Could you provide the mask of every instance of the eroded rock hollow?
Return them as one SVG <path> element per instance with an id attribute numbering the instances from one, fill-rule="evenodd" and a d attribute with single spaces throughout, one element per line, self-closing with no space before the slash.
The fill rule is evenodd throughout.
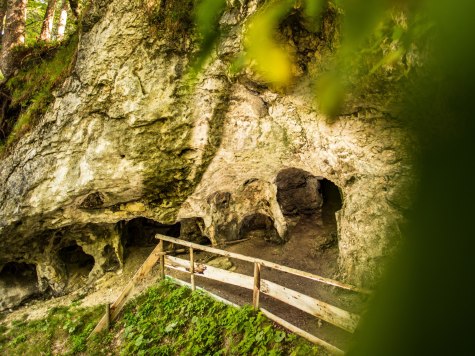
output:
<path id="1" fill-rule="evenodd" d="M 318 53 L 328 40 L 320 31 L 304 39 L 299 32 L 293 32 L 296 53 L 307 53 L 297 69 L 299 82 L 283 93 L 265 85 L 250 69 L 236 76 L 228 70 L 234 58 L 242 49 L 243 24 L 254 13 L 259 1 L 230 2 L 220 22 L 223 37 L 195 84 L 191 85 L 185 76 L 195 44 L 192 36 L 171 40 L 165 29 L 153 30 L 147 10 L 140 1 L 113 0 L 96 2 L 86 16 L 72 73 L 55 94 L 56 99 L 43 119 L 18 142 L 14 150 L 0 162 L 0 287 L 12 278 L 12 270 L 19 268 L 22 272 L 16 283 L 32 280 L 37 282 L 21 295 L 49 290 L 61 294 L 69 288 L 72 271 L 87 281 L 109 271 L 119 270 L 123 263 L 124 234 L 131 233 L 135 218 L 149 230 L 182 222 L 176 235 L 197 242 L 204 236 L 213 243 L 256 236 L 272 243 L 286 243 L 289 215 L 314 211 L 326 206 L 322 185 L 330 181 L 341 196 L 341 205 L 330 213 L 337 220 L 340 278 L 357 285 L 373 285 L 380 275 L 384 260 L 396 245 L 409 201 L 405 193 L 411 174 L 407 150 L 408 134 L 378 103 L 329 120 L 318 111 L 305 80 L 310 66 L 319 60 Z"/>

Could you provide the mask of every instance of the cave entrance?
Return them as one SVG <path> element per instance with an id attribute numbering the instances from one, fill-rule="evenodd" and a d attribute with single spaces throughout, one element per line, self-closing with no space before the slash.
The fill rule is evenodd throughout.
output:
<path id="1" fill-rule="evenodd" d="M 203 218 L 199 217 L 194 217 L 190 218 L 184 218 L 180 220 L 180 233 L 179 238 L 188 241 L 204 245 L 211 245 L 212 243 L 208 236 L 206 236 L 204 232 L 205 230 L 205 224 Z"/>
<path id="2" fill-rule="evenodd" d="M 170 225 L 162 224 L 153 220 L 142 217 L 138 217 L 127 222 L 122 222 L 121 233 L 121 239 L 124 250 L 124 259 L 128 258 L 135 249 L 151 250 L 156 246 L 158 242 L 155 238 L 156 233 L 178 238 L 180 235 L 180 223 Z"/>
<path id="3" fill-rule="evenodd" d="M 318 260 L 320 270 L 327 275 L 332 275 L 337 268 L 338 248 L 337 222 L 335 213 L 342 208 L 342 199 L 339 188 L 331 181 L 322 177 L 317 177 L 306 171 L 295 168 L 288 168 L 279 172 L 276 178 L 277 194 L 277 200 L 288 226 L 288 245 L 296 255 L 309 255 L 311 260 Z"/>
<path id="4" fill-rule="evenodd" d="M 239 231 L 239 239 L 252 239 L 254 238 L 263 239 L 268 242 L 281 243 L 283 242 L 274 225 L 274 220 L 270 216 L 260 213 L 255 213 L 244 217 L 240 224 Z"/>
<path id="5" fill-rule="evenodd" d="M 36 266 L 32 264 L 13 262 L 9 262 L 3 266 L 0 271 L 0 310 L 17 306 L 29 298 L 32 297 L 39 292 Z"/>
<path id="6" fill-rule="evenodd" d="M 36 266 L 33 264 L 21 263 L 13 262 L 9 262 L 3 266 L 0 272 L 0 280 L 5 283 L 16 284 L 24 285 L 37 284 L 37 277 Z"/>
<path id="7" fill-rule="evenodd" d="M 64 264 L 69 278 L 76 276 L 87 277 L 92 270 L 94 266 L 95 262 L 94 257 L 84 252 L 82 247 L 78 245 L 74 240 L 70 245 L 67 246 L 60 249 L 58 254 L 60 259 Z"/>
<path id="8" fill-rule="evenodd" d="M 341 195 L 340 190 L 334 183 L 327 179 L 321 179 L 320 182 L 320 191 L 323 199 L 322 214 L 322 219 L 324 224 L 336 228 L 336 212 L 342 208 L 342 199 Z"/>

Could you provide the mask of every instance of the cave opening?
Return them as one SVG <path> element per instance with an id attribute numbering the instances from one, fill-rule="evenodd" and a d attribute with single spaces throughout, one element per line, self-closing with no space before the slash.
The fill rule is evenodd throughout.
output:
<path id="1" fill-rule="evenodd" d="M 315 176 L 305 170 L 294 168 L 288 168 L 280 171 L 276 177 L 277 195 L 277 201 L 287 222 L 288 244 L 292 245 L 295 252 L 309 253 L 312 259 L 317 258 L 326 265 L 331 266 L 332 270 L 336 268 L 338 255 L 338 238 L 336 212 L 342 208 L 342 198 L 339 187 L 326 178 Z"/>
<path id="2" fill-rule="evenodd" d="M 124 221 L 120 223 L 121 239 L 122 245 L 124 249 L 124 259 L 128 258 L 134 249 L 140 249 L 151 250 L 156 246 L 158 242 L 155 238 L 155 234 L 161 234 L 177 238 L 180 236 L 180 229 L 181 225 L 179 222 L 171 225 L 163 224 L 147 218 L 139 217 L 126 222 Z"/>
<path id="3" fill-rule="evenodd" d="M 37 284 L 37 277 L 36 266 L 33 264 L 13 262 L 7 262 L 0 271 L 0 280 L 7 283 L 18 284 Z"/>
<path id="4" fill-rule="evenodd" d="M 94 266 L 95 262 L 94 257 L 84 252 L 83 248 L 76 243 L 74 240 L 72 243 L 60 249 L 58 253 L 59 258 L 63 262 L 66 269 L 67 273 L 70 278 L 77 275 L 82 276 L 88 276 L 92 270 Z"/>
<path id="5" fill-rule="evenodd" d="M 0 270 L 0 310 L 17 306 L 39 293 L 38 281 L 36 267 L 34 264 L 15 262 L 7 262 Z"/>
<path id="6" fill-rule="evenodd" d="M 203 245 L 211 245 L 212 243 L 209 237 L 204 233 L 205 229 L 205 225 L 204 221 L 202 217 L 193 217 L 189 218 L 184 218 L 180 220 L 180 233 L 179 237 L 184 240 L 192 242 Z"/>
<path id="7" fill-rule="evenodd" d="M 322 219 L 324 224 L 332 226 L 336 229 L 336 212 L 342 208 L 343 202 L 339 187 L 329 180 L 324 178 L 325 179 L 320 180 L 320 192 L 322 196 L 323 200 L 322 213 Z"/>
<path id="8" fill-rule="evenodd" d="M 239 239 L 263 239 L 269 242 L 279 243 L 283 242 L 278 233 L 274 225 L 274 220 L 270 216 L 260 213 L 254 213 L 244 217 L 240 224 L 239 231 Z"/>
<path id="9" fill-rule="evenodd" d="M 116 253 L 114 249 L 111 245 L 107 245 L 103 247 L 102 255 L 105 259 L 105 261 L 101 266 L 104 271 L 107 272 L 115 271 L 119 269 L 121 265 Z"/>

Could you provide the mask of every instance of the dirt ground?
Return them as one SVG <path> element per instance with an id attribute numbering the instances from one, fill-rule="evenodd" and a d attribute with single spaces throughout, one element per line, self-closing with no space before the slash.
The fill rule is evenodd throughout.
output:
<path id="1" fill-rule="evenodd" d="M 242 242 L 221 247 L 226 250 L 270 261 L 330 278 L 335 278 L 337 271 L 338 248 L 336 238 L 336 226 L 334 220 L 318 215 L 312 215 L 294 219 L 290 225 L 288 242 L 282 245 L 272 244 L 257 236 Z M 69 305 L 75 301 L 80 301 L 82 306 L 90 306 L 114 302 L 130 279 L 152 250 L 153 246 L 147 247 L 133 247 L 127 251 L 124 269 L 119 273 L 109 273 L 93 283 L 65 296 L 43 300 L 34 300 L 13 311 L 3 313 L 2 322 L 8 324 L 14 320 L 23 319 L 31 320 L 43 317 L 52 306 Z M 286 273 L 263 268 L 261 274 L 262 278 L 272 281 L 352 312 L 360 313 L 365 299 L 355 293 L 344 291 Z M 347 349 L 351 334 L 329 324 L 288 305 L 261 294 L 260 305 L 264 308 L 297 326 L 342 349 Z M 239 305 L 252 304 L 252 291 L 199 277 L 196 277 L 196 285 Z M 231 259 L 236 272 L 249 275 L 253 275 L 253 267 L 251 263 Z M 138 294 L 157 279 L 158 271 L 156 266 L 147 278 L 133 290 L 133 296 Z M 196 251 L 196 262 L 206 262 L 215 257 L 208 253 Z M 167 274 L 189 282 L 189 274 L 168 270 Z M 177 257 L 188 258 L 184 255 Z"/>

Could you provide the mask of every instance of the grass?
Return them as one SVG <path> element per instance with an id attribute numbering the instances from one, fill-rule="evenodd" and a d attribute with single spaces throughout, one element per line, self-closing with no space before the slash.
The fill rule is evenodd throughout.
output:
<path id="1" fill-rule="evenodd" d="M 11 327 L 0 326 L 0 354 L 16 355 L 25 354 L 49 355 L 55 353 L 70 355 L 80 354 L 95 355 L 279 355 L 309 355 L 316 354 L 316 347 L 306 341 L 276 326 L 260 313 L 256 313 L 250 306 L 237 308 L 218 302 L 201 292 L 193 292 L 185 287 L 179 287 L 167 280 L 150 288 L 140 296 L 128 303 L 123 313 L 113 325 L 111 329 L 87 339 L 89 334 L 102 315 L 103 307 L 83 308 L 76 306 L 52 309 L 45 319 L 31 322 L 17 321 Z"/>
<path id="2" fill-rule="evenodd" d="M 20 320 L 13 322 L 11 326 L 0 325 L 0 354 L 7 355 L 50 355 L 55 351 L 64 354 L 76 354 L 85 348 L 87 336 L 95 326 L 103 311 L 102 307 L 86 308 L 82 308 L 73 305 L 70 307 L 62 307 L 52 308 L 46 317 L 42 319 L 29 322 Z"/>
<path id="3" fill-rule="evenodd" d="M 55 43 L 51 44 L 39 43 L 29 47 L 19 48 L 18 58 L 22 58 L 19 71 L 4 84 L 10 98 L 9 108 L 6 113 L 9 129 L 2 142 L 0 139 L 0 151 L 2 146 L 8 147 L 41 118 L 54 98 L 53 90 L 59 86 L 69 74 L 77 46 L 77 36 L 73 35 L 64 43 Z"/>

